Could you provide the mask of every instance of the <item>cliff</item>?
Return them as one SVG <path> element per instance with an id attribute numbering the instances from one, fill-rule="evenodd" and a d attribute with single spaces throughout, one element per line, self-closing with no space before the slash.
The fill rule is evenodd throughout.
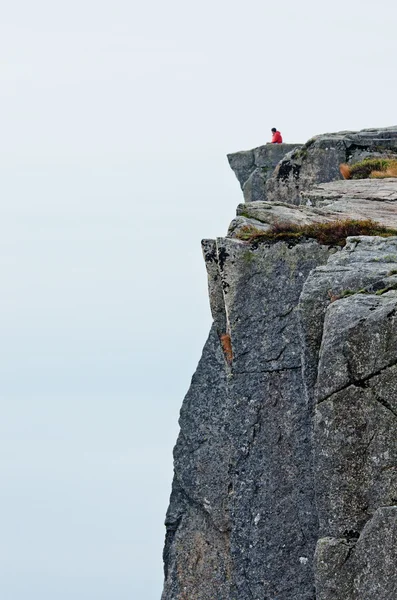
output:
<path id="1" fill-rule="evenodd" d="M 200 361 L 181 409 L 180 432 L 174 452 L 175 475 L 166 521 L 167 531 L 164 551 L 165 579 L 162 600 L 391 600 L 397 597 L 397 321 L 397 237 L 385 227 L 397 227 L 397 179 L 339 180 L 338 161 L 354 163 L 366 156 L 393 156 L 397 151 L 397 128 L 326 134 L 294 149 L 278 147 L 279 162 L 274 166 L 273 146 L 228 156 L 250 203 L 240 205 L 226 237 L 202 241 L 213 324 Z M 369 227 L 369 234 L 346 237 L 347 225 L 340 226 L 340 219 L 361 220 L 371 217 L 381 225 Z M 327 227 L 338 234 L 332 242 L 323 237 Z M 257 175 L 267 161 L 266 179 Z"/>

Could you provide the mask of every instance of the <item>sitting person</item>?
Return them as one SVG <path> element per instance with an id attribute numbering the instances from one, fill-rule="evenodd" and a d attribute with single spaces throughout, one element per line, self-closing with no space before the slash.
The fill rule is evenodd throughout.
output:
<path id="1" fill-rule="evenodd" d="M 281 144 L 282 142 L 282 138 L 281 134 L 276 128 L 272 128 L 271 130 L 272 134 L 272 138 L 271 143 L 274 144 Z"/>

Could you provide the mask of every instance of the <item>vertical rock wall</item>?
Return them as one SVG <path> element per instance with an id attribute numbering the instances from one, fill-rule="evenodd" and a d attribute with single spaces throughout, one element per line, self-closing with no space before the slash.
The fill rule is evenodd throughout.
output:
<path id="1" fill-rule="evenodd" d="M 297 305 L 304 282 L 313 268 L 326 262 L 331 250 L 312 241 L 290 247 L 285 243 L 252 248 L 237 240 L 222 238 L 202 244 L 209 275 L 209 286 L 214 325 L 181 411 L 181 431 L 175 451 L 174 492 L 167 518 L 168 538 L 165 554 L 168 567 L 163 600 L 186 598 L 190 600 L 277 598 L 307 600 L 314 597 L 314 579 L 312 563 L 317 536 L 317 517 L 314 501 L 310 436 L 310 413 L 304 393 L 298 325 Z M 231 339 L 232 360 L 220 342 Z"/>
<path id="2" fill-rule="evenodd" d="M 234 226 L 232 236 L 203 242 L 213 325 L 181 410 L 180 433 L 174 452 L 175 469 L 172 494 L 166 520 L 167 531 L 164 551 L 165 581 L 162 600 L 395 600 L 397 591 L 397 237 L 349 237 L 344 248 L 324 246 L 313 240 L 300 239 L 278 242 L 241 241 Z M 295 223 L 337 219 L 326 207 L 310 209 L 262 202 L 247 206 L 246 224 L 258 223 L 264 230 L 284 214 Z M 365 201 L 375 207 L 387 202 L 392 215 L 393 181 L 386 185 L 374 181 L 365 192 Z M 352 197 L 346 184 L 337 196 L 350 215 L 361 214 L 359 198 Z M 384 130 L 385 145 L 394 146 L 393 129 Z M 381 133 L 374 129 L 367 138 L 379 140 Z"/>
<path id="3" fill-rule="evenodd" d="M 396 392 L 397 388 L 397 277 L 394 273 L 397 262 L 397 239 L 363 238 L 349 242 L 344 251 L 332 257 L 326 266 L 313 271 L 305 285 L 301 298 L 300 309 L 306 359 L 306 383 L 308 396 L 314 397 L 315 407 L 313 423 L 314 441 L 316 503 L 319 517 L 319 536 L 315 556 L 315 573 L 318 600 L 369 600 L 373 598 L 384 600 L 394 598 L 397 592 L 397 446 L 396 438 L 397 414 Z M 329 304 L 330 289 L 334 297 L 349 289 L 349 295 Z"/>

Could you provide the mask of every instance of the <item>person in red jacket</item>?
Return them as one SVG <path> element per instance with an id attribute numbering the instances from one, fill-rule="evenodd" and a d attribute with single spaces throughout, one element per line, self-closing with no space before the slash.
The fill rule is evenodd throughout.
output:
<path id="1" fill-rule="evenodd" d="M 282 143 L 282 138 L 281 133 L 275 128 L 273 128 L 271 129 L 272 133 L 272 138 L 271 143 L 275 144 L 279 144 Z"/>

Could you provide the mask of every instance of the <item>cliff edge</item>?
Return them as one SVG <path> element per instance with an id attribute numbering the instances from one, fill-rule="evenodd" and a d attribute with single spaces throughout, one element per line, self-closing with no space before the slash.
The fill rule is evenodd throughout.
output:
<path id="1" fill-rule="evenodd" d="M 293 149 L 280 147 L 276 166 L 269 145 L 249 152 L 240 161 L 236 154 L 228 157 L 249 202 L 240 205 L 225 237 L 202 241 L 213 324 L 180 414 L 180 432 L 174 451 L 174 480 L 166 522 L 167 531 L 164 552 L 165 580 L 162 600 L 387 600 L 397 598 L 397 235 L 397 197 L 397 179 L 339 180 L 339 161 L 353 163 L 369 156 L 394 156 L 397 152 L 397 128 L 326 134 Z M 347 235 L 356 222 L 366 223 L 369 235 Z M 257 174 L 267 160 L 266 178 Z M 331 231 L 337 237 L 327 238 L 324 232 Z"/>

